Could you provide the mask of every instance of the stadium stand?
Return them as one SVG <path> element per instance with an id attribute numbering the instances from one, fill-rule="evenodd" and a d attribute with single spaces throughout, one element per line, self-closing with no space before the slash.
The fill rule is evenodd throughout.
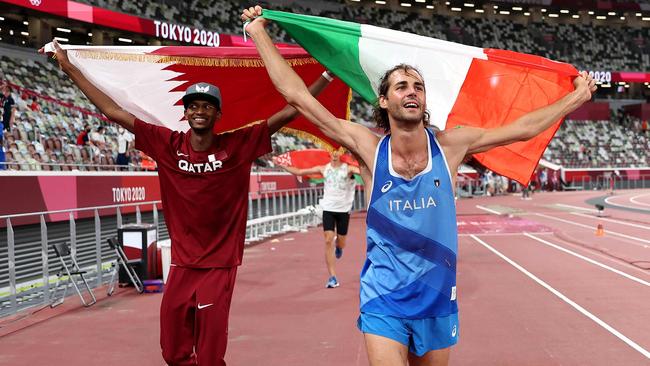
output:
<path id="1" fill-rule="evenodd" d="M 650 157 L 648 153 L 650 149 L 650 140 L 646 134 L 641 132 L 642 120 L 617 112 L 611 121 L 578 121 L 566 120 L 549 145 L 544 155 L 545 159 L 567 168 L 592 168 L 645 167 L 650 166 Z"/>
<path id="2" fill-rule="evenodd" d="M 527 25 L 504 19 L 490 19 L 479 17 L 469 17 L 434 15 L 430 17 L 421 17 L 415 12 L 397 12 L 393 10 L 366 6 L 344 6 L 339 2 L 334 10 L 325 7 L 322 2 L 315 2 L 314 6 L 304 7 L 299 2 L 291 8 L 272 7 L 278 9 L 322 16 L 331 16 L 339 19 L 371 24 L 485 48 L 497 48 L 535 54 L 556 60 L 570 62 L 580 69 L 590 70 L 613 69 L 620 71 L 632 71 L 648 69 L 650 65 L 650 28 L 635 28 L 623 25 L 611 26 L 587 24 L 562 24 L 549 22 L 548 18 L 541 21 L 532 20 Z M 132 14 L 143 14 L 147 17 L 160 18 L 188 25 L 206 27 L 223 33 L 238 34 L 242 32 L 238 21 L 241 9 L 245 4 L 237 0 L 221 1 L 218 7 L 210 6 L 210 2 L 205 0 L 195 0 L 187 2 L 140 2 L 136 3 L 120 0 L 83 0 L 90 4 Z M 285 32 L 274 27 L 270 30 L 276 39 L 292 42 Z"/>
<path id="3" fill-rule="evenodd" d="M 424 17 L 417 13 L 367 6 L 353 6 L 342 1 L 319 1 L 305 7 L 302 2 L 295 2 L 290 9 L 273 5 L 275 9 L 287 10 L 371 24 L 486 48 L 498 48 L 541 55 L 552 59 L 570 62 L 580 69 L 595 70 L 637 71 L 650 69 L 650 27 L 637 28 L 618 23 L 614 25 L 551 22 L 548 18 L 533 18 L 526 24 L 505 18 L 497 19 L 473 16 L 451 16 L 436 14 Z M 28 58 L 2 56 L 0 60 L 4 79 L 14 86 L 14 98 L 17 102 L 16 125 L 4 140 L 8 169 L 27 170 L 112 169 L 116 156 L 116 127 L 105 122 L 89 102 L 53 64 Z M 648 138 L 638 133 L 640 121 L 616 111 L 611 121 L 566 121 L 544 155 L 548 160 L 567 167 L 603 167 L 629 163 L 646 165 L 650 162 Z M 222 33 L 240 34 L 239 13 L 243 4 L 237 0 L 225 0 L 214 6 L 208 0 L 130 2 L 122 0 L 81 0 L 89 4 L 140 16 L 215 30 Z M 106 146 L 77 146 L 76 139 L 87 124 L 94 130 L 100 126 L 105 127 Z M 372 106 L 355 95 L 351 104 L 351 120 L 372 126 Z M 282 152 L 313 144 L 289 135 L 280 135 L 273 140 L 276 151 Z M 140 166 L 144 158 L 136 151 L 130 150 L 131 166 Z M 281 30 L 272 26 L 274 38 L 288 42 L 293 41 Z M 272 160 L 261 158 L 257 168 L 273 168 Z M 610 93 L 607 98 L 616 97 L 618 93 Z"/>
<path id="4" fill-rule="evenodd" d="M 2 57 L 1 62 L 4 70 L 12 70 L 12 74 L 6 73 L 7 81 L 13 88 L 13 96 L 16 101 L 17 109 L 13 126 L 5 134 L 4 144 L 7 157 L 8 169 L 17 170 L 87 170 L 110 169 L 98 165 L 113 166 L 117 151 L 116 128 L 105 122 L 97 113 L 79 106 L 90 107 L 84 97 L 69 85 L 65 85 L 57 70 L 48 64 L 37 64 L 30 60 L 21 60 Z M 91 126 L 95 130 L 101 126 L 108 131 L 105 145 L 89 143 L 81 146 L 77 144 L 77 137 L 86 126 Z M 135 158 L 134 163 L 139 161 L 136 151 L 129 151 L 130 155 Z"/>

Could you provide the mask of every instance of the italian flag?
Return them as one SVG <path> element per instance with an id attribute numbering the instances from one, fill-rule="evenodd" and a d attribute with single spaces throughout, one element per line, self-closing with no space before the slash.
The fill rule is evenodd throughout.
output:
<path id="1" fill-rule="evenodd" d="M 264 10 L 263 17 L 272 20 L 280 26 L 317 60 L 335 74 L 370 103 L 376 103 L 379 81 L 386 71 L 401 63 L 412 65 L 419 69 L 424 77 L 427 94 L 427 108 L 431 115 L 431 123 L 440 130 L 458 126 L 497 127 L 511 122 L 526 113 L 553 103 L 574 89 L 571 81 L 579 72 L 571 65 L 553 61 L 537 56 L 496 49 L 484 49 L 364 24 L 270 10 Z M 540 158 L 562 121 L 558 120 L 551 128 L 531 140 L 493 149 L 485 153 L 476 154 L 475 158 L 488 169 L 527 184 Z"/>

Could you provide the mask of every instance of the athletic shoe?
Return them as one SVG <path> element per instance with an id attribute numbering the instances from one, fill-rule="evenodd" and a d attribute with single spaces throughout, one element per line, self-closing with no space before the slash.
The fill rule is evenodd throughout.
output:
<path id="1" fill-rule="evenodd" d="M 337 280 L 335 276 L 331 276 L 328 280 L 326 287 L 327 288 L 335 288 L 340 286 L 340 284 Z"/>
<path id="2" fill-rule="evenodd" d="M 341 258 L 343 253 L 343 249 L 338 247 L 336 247 L 335 250 L 335 256 L 338 260 L 339 259 Z"/>

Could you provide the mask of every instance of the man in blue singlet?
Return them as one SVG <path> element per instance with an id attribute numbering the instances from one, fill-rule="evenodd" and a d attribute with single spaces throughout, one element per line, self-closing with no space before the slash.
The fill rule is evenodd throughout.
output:
<path id="1" fill-rule="evenodd" d="M 282 58 L 265 30 L 267 20 L 261 17 L 262 9 L 257 7 L 244 10 L 242 21 L 253 20 L 245 29 L 253 39 L 275 86 L 291 104 L 327 135 L 358 156 L 365 186 L 370 187 L 367 220 L 367 259 L 361 274 L 360 315 L 358 324 L 364 335 L 371 366 L 396 365 L 447 365 L 451 346 L 457 343 L 459 333 L 457 316 L 456 277 L 457 234 L 453 188 L 458 167 L 466 156 L 518 141 L 528 140 L 548 129 L 559 119 L 589 100 L 596 89 L 593 79 L 583 72 L 574 80 L 575 90 L 554 103 L 525 115 L 506 126 L 490 129 L 467 127 L 436 132 L 429 129 L 424 82 L 420 73 L 409 65 L 399 65 L 386 72 L 380 83 L 375 120 L 388 134 L 381 139 L 364 126 L 337 118 L 310 95 L 304 83 Z"/>

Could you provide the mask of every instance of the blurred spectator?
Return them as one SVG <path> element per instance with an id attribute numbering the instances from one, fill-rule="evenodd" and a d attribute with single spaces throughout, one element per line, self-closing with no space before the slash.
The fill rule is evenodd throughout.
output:
<path id="1" fill-rule="evenodd" d="M 38 171 L 42 170 L 42 164 L 43 162 L 39 153 L 34 151 L 33 153 L 28 156 L 26 160 L 29 165 L 29 169 L 33 171 Z"/>
<path id="2" fill-rule="evenodd" d="M 15 164 L 15 159 L 12 151 L 8 151 L 5 153 L 6 165 L 4 169 L 9 170 L 20 170 L 20 166 L 16 163 Z"/>
<path id="3" fill-rule="evenodd" d="M 131 147 L 133 139 L 133 135 L 120 126 L 117 130 L 118 130 L 117 141 L 118 143 L 117 154 L 118 152 L 116 161 L 117 165 L 123 165 L 125 166 L 129 164 L 129 159 L 126 153 Z"/>
<path id="4" fill-rule="evenodd" d="M 32 111 L 37 112 L 40 110 L 40 107 L 36 100 L 38 99 L 34 96 L 31 97 L 31 102 L 29 105 L 29 107 Z"/>
<path id="5" fill-rule="evenodd" d="M 98 126 L 95 131 L 90 133 L 89 138 L 90 145 L 93 146 L 93 150 L 97 155 L 103 149 L 104 149 L 106 144 L 106 140 L 104 135 L 105 129 L 103 126 Z"/>
<path id="6" fill-rule="evenodd" d="M 5 163 L 6 159 L 4 148 L 4 143 L 3 132 L 0 128 L 0 170 L 4 170 L 8 168 L 6 167 Z"/>
<path id="7" fill-rule="evenodd" d="M 550 190 L 555 191 L 561 190 L 560 189 L 560 175 L 559 170 L 554 170 L 551 175 L 550 181 L 551 185 Z"/>
<path id="8" fill-rule="evenodd" d="M 63 168 L 63 170 L 69 171 L 76 170 L 74 171 L 78 170 L 78 168 L 72 155 L 70 154 L 66 154 L 65 159 L 65 164 L 66 164 Z"/>
<path id="9" fill-rule="evenodd" d="M 2 118 L 2 122 L 4 130 L 10 131 L 15 117 L 16 104 L 11 93 L 12 91 L 10 85 L 4 85 L 2 88 L 2 95 L 0 98 L 0 103 L 3 109 Z"/>
<path id="10" fill-rule="evenodd" d="M 541 168 L 539 174 L 540 189 L 543 191 L 544 190 L 548 190 L 548 176 L 547 169 L 545 168 Z"/>
<path id="11" fill-rule="evenodd" d="M 539 189 L 541 188 L 538 177 L 538 171 L 534 171 L 531 177 L 530 184 L 530 189 L 532 193 L 533 193 Z"/>
<path id="12" fill-rule="evenodd" d="M 79 146 L 83 146 L 88 145 L 89 141 L 89 134 L 91 130 L 91 128 L 87 125 L 85 125 L 83 130 L 79 133 L 77 137 L 76 144 Z"/>

